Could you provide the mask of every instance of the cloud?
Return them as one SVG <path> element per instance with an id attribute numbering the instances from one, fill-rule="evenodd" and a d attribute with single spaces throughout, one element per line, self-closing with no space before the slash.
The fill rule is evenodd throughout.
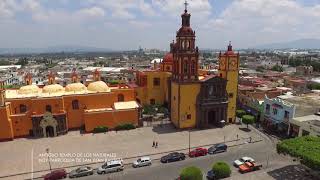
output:
<path id="1" fill-rule="evenodd" d="M 226 39 L 234 39 L 239 45 L 241 44 L 251 46 L 258 44 L 280 41 L 284 41 L 302 38 L 312 38 L 306 34 L 314 34 L 315 30 L 319 36 L 320 23 L 317 25 L 313 22 L 319 22 L 320 20 L 320 6 L 305 6 L 302 4 L 292 0 L 238 0 L 233 2 L 216 18 L 210 20 L 206 28 L 213 30 L 213 33 L 218 33 L 222 37 Z"/>

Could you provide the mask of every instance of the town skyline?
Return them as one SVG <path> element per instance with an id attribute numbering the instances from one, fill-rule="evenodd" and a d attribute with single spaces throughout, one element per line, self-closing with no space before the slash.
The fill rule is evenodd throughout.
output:
<path id="1" fill-rule="evenodd" d="M 137 49 L 139 46 L 162 49 L 169 49 L 168 42 L 176 38 L 174 32 L 180 22 L 179 18 L 183 11 L 184 0 L 174 1 L 161 0 L 106 1 L 87 0 L 77 4 L 69 0 L 49 1 L 25 0 L 13 0 L 11 1 L 2 1 L 0 5 L 1 13 L 0 38 L 3 42 L 0 48 L 38 48 L 60 46 L 80 46 L 119 50 Z M 312 39 L 320 34 L 317 22 L 313 23 L 319 20 L 320 16 L 317 10 L 320 6 L 319 1 L 293 0 L 284 0 L 280 2 L 273 0 L 264 0 L 260 1 L 244 0 L 239 1 L 229 0 L 225 1 L 205 0 L 194 0 L 189 2 L 189 10 L 192 16 L 192 22 L 200 49 L 220 49 L 225 47 L 230 39 L 237 48 L 250 48 L 264 44 L 286 42 L 301 39 Z"/>

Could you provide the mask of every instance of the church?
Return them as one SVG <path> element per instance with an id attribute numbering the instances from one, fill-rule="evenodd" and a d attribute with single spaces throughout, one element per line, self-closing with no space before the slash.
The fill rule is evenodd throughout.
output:
<path id="1" fill-rule="evenodd" d="M 136 89 L 137 93 L 137 101 L 143 104 L 167 104 L 170 110 L 171 116 L 171 120 L 176 128 L 208 128 L 214 126 L 219 126 L 222 122 L 230 123 L 234 123 L 236 118 L 235 115 L 240 57 L 238 53 L 234 53 L 230 42 L 226 52 L 219 54 L 219 69 L 217 75 L 207 75 L 200 71 L 199 66 L 199 49 L 196 45 L 196 34 L 190 24 L 191 16 L 188 12 L 186 3 L 185 11 L 181 16 L 182 20 L 180 29 L 176 32 L 176 40 L 170 43 L 170 52 L 165 55 L 158 69 L 146 72 L 138 72 L 137 82 L 138 86 Z"/>

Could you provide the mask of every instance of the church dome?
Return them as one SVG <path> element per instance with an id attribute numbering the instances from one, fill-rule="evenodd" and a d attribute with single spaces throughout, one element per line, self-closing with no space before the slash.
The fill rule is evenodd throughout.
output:
<path id="1" fill-rule="evenodd" d="M 65 91 L 70 92 L 74 92 L 72 91 L 77 92 L 85 91 L 87 89 L 86 86 L 81 83 L 71 83 L 73 84 L 69 84 L 65 87 Z"/>
<path id="2" fill-rule="evenodd" d="M 89 91 L 98 92 L 110 92 L 110 89 L 105 82 L 101 81 L 95 81 L 97 82 L 93 82 L 88 85 L 88 89 Z"/>
<path id="3" fill-rule="evenodd" d="M 57 84 L 51 84 L 53 85 L 48 85 L 44 87 L 42 92 L 45 93 L 56 93 L 63 92 L 64 90 L 64 89 L 61 85 Z"/>
<path id="4" fill-rule="evenodd" d="M 37 94 L 39 92 L 40 88 L 36 85 L 29 85 L 21 87 L 18 91 L 19 94 Z"/>
<path id="5" fill-rule="evenodd" d="M 168 53 L 164 56 L 163 61 L 163 62 L 168 63 L 172 63 L 173 61 L 173 54 L 172 53 Z"/>

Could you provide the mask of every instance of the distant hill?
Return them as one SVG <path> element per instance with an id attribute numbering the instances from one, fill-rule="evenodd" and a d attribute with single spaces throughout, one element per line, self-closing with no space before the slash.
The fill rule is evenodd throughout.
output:
<path id="1" fill-rule="evenodd" d="M 50 46 L 52 47 L 40 48 L 0 48 L 0 54 L 21 54 L 40 53 L 49 53 L 70 52 L 109 52 L 113 50 L 102 48 L 91 47 L 83 46 Z"/>
<path id="2" fill-rule="evenodd" d="M 291 42 L 274 43 L 262 45 L 259 45 L 253 48 L 260 49 L 290 49 L 294 48 L 301 49 L 320 49 L 320 39 L 298 39 L 300 40 L 289 41 Z"/>

